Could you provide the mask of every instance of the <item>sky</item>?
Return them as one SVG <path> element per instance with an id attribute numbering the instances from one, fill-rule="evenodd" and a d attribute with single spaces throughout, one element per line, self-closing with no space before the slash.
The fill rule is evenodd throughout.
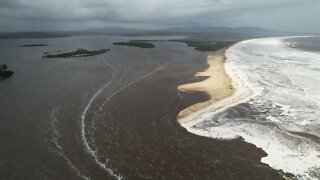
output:
<path id="1" fill-rule="evenodd" d="M 0 0 L 0 31 L 5 32 L 12 31 L 16 32 L 23 31 L 44 31 L 67 30 L 76 30 L 107 27 L 120 27 L 144 29 L 158 29 L 170 27 L 181 27 L 222 26 L 235 27 L 244 26 L 259 27 L 277 30 L 320 33 L 320 0 Z"/>

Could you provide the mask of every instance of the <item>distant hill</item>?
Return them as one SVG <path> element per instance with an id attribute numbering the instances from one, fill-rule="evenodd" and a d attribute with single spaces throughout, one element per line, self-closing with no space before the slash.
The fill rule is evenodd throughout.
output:
<path id="1" fill-rule="evenodd" d="M 31 38 L 50 38 L 65 37 L 74 36 L 97 35 L 124 36 L 197 36 L 220 37 L 256 37 L 294 35 L 302 35 L 292 32 L 286 32 L 278 31 L 256 27 L 238 27 L 234 28 L 226 27 L 189 27 L 181 28 L 183 27 L 170 28 L 155 30 L 132 29 L 128 28 L 123 28 L 111 27 L 109 28 L 103 28 L 89 29 L 77 31 L 67 31 L 45 32 L 32 32 L 10 33 L 0 33 L 0 39 L 8 39 Z"/>
<path id="2" fill-rule="evenodd" d="M 118 35 L 120 36 L 125 34 L 136 33 L 142 33 L 146 31 L 147 30 L 136 29 L 128 28 L 124 28 L 111 27 L 107 28 L 96 28 L 83 30 L 77 31 L 73 31 L 65 32 L 74 35 Z"/>
<path id="3" fill-rule="evenodd" d="M 34 38 L 56 38 L 63 37 L 67 37 L 70 35 L 59 33 L 54 33 L 36 32 L 21 32 L 17 33 L 0 33 L 0 39 L 16 39 L 29 38 L 27 39 Z"/>
<path id="4" fill-rule="evenodd" d="M 272 36 L 293 35 L 297 35 L 297 33 L 291 32 L 276 31 L 274 30 L 257 27 L 237 27 L 233 28 L 229 27 L 173 27 L 175 28 L 170 28 L 155 30 L 130 29 L 128 28 L 111 28 L 89 29 L 80 31 L 68 32 L 64 33 L 75 35 L 108 35 L 131 36 L 186 36 L 243 36 L 258 36 L 256 37 L 265 36 Z"/>
<path id="5" fill-rule="evenodd" d="M 0 33 L 0 39 L 20 39 L 25 38 L 23 39 L 38 38 L 54 38 L 63 37 L 76 36 L 97 35 L 102 35 L 119 36 L 127 34 L 135 33 L 138 34 L 145 32 L 145 30 L 132 29 L 126 28 L 120 28 L 110 27 L 112 28 L 107 28 L 91 29 L 75 31 L 63 31 L 43 32 L 28 32 L 8 33 Z"/>
<path id="6" fill-rule="evenodd" d="M 273 30 L 256 27 L 238 27 L 234 28 L 226 27 L 188 27 L 184 28 L 178 27 L 180 28 L 170 28 L 158 30 L 151 31 L 147 31 L 139 34 L 126 34 L 129 35 L 163 35 L 161 36 L 168 35 L 175 35 L 196 36 L 219 36 L 223 37 L 238 36 L 247 36 L 251 37 L 272 36 L 293 35 L 296 35 L 296 33 L 290 32 L 277 31 Z"/>

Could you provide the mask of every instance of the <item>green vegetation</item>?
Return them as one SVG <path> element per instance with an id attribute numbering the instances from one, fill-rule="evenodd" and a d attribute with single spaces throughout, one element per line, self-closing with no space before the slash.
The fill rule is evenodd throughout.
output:
<path id="1" fill-rule="evenodd" d="M 13 75 L 15 73 L 13 71 L 7 70 L 8 66 L 5 64 L 1 65 L 0 66 L 0 80 L 3 79 L 7 78 Z"/>
<path id="2" fill-rule="evenodd" d="M 70 52 L 63 53 L 51 55 L 46 55 L 42 57 L 47 58 L 71 58 L 82 57 L 93 56 L 106 53 L 111 50 L 107 49 L 103 49 L 95 51 L 91 51 L 84 49 L 77 49 L 77 50 Z"/>
<path id="3" fill-rule="evenodd" d="M 137 39 L 136 41 L 122 42 L 117 42 L 113 43 L 114 45 L 125 46 L 129 46 L 143 48 L 154 48 L 155 46 L 154 44 L 147 42 L 139 40 L 139 42 Z"/>
<path id="4" fill-rule="evenodd" d="M 214 51 L 228 47 L 236 43 L 238 41 L 234 40 L 224 40 L 218 39 L 220 40 L 210 39 L 180 39 L 176 40 L 169 40 L 173 42 L 178 42 L 187 44 L 189 46 L 193 47 L 197 50 L 204 51 Z"/>
<path id="5" fill-rule="evenodd" d="M 44 46 L 48 46 L 50 45 L 42 44 L 30 44 L 26 45 L 22 45 L 19 47 L 39 47 Z"/>
<path id="6" fill-rule="evenodd" d="M 163 42 L 166 40 L 152 40 L 154 39 L 148 40 L 143 40 L 137 39 L 139 40 L 130 40 L 130 42 Z"/>

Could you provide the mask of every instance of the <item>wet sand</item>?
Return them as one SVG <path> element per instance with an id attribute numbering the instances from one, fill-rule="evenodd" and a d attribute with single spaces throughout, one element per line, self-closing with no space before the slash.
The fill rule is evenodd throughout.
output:
<path id="1" fill-rule="evenodd" d="M 210 66 L 203 72 L 199 72 L 194 76 L 199 77 L 206 77 L 206 79 L 202 81 L 193 83 L 185 84 L 178 86 L 178 90 L 185 92 L 196 92 L 205 93 L 209 96 L 208 100 L 203 102 L 197 103 L 181 111 L 178 116 L 178 122 L 183 123 L 187 121 L 191 117 L 195 116 L 203 109 L 221 100 L 234 94 L 235 90 L 233 86 L 232 87 L 232 82 L 230 78 L 227 74 L 224 68 L 225 57 L 225 53 L 226 49 L 222 49 L 224 50 L 220 50 L 213 52 L 208 52 L 207 64 Z"/>

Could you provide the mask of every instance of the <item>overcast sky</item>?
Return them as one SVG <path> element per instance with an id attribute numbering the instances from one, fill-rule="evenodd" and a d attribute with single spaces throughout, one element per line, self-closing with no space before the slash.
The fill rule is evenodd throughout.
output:
<path id="1" fill-rule="evenodd" d="M 75 30 L 91 28 L 110 27 L 123 27 L 153 29 L 180 26 L 178 27 L 193 26 L 257 26 L 271 29 L 296 31 L 305 32 L 320 32 L 320 0 L 0 0 L 0 31 L 37 31 L 60 30 Z"/>

